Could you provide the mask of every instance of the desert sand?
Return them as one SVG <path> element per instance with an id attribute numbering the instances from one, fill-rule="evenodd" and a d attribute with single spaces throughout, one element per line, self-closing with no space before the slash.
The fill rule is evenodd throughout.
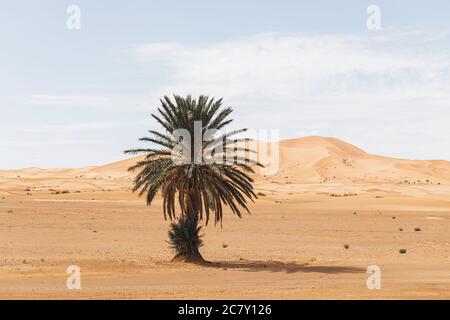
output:
<path id="1" fill-rule="evenodd" d="M 215 267 L 209 267 L 170 262 L 173 255 L 166 242 L 169 221 L 164 221 L 159 198 L 151 207 L 146 206 L 145 200 L 130 192 L 132 176 L 126 169 L 137 160 L 131 159 L 103 166 L 78 169 L 46 169 L 0 170 L 0 299 L 28 298 L 157 299 L 263 299 L 450 299 L 450 162 L 401 160 L 368 154 L 359 148 L 334 138 L 307 137 L 299 139 L 285 140 L 280 143 L 280 171 L 274 176 L 255 175 L 255 188 L 260 197 L 251 207 L 252 214 L 239 219 L 228 211 L 224 218 L 223 227 L 211 225 L 203 228 L 205 245 L 201 250 L 206 259 L 216 262 Z M 67 290 L 66 285 L 68 265 L 78 265 L 81 269 L 81 290 Z M 381 270 L 381 290 L 368 290 L 366 268 L 377 264 Z M 398 253 L 400 249 L 407 249 L 405 254 Z"/>

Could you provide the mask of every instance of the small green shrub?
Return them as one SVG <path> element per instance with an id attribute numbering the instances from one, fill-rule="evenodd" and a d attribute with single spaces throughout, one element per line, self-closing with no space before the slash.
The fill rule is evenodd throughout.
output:
<path id="1" fill-rule="evenodd" d="M 182 216 L 177 221 L 170 224 L 170 228 L 168 234 L 170 247 L 175 251 L 177 256 L 181 256 L 188 257 L 198 254 L 200 248 L 203 244 L 200 233 L 201 227 L 198 222 L 192 219 Z"/>

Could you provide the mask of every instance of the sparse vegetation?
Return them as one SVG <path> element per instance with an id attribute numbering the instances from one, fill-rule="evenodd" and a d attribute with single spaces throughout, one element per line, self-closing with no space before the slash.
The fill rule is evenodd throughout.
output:
<path id="1" fill-rule="evenodd" d="M 407 253 L 407 249 L 403 248 L 401 248 L 400 250 L 399 248 L 399 253 L 402 254 L 406 254 Z"/>
<path id="2" fill-rule="evenodd" d="M 49 191 L 53 191 L 52 194 L 57 194 L 55 195 L 64 194 L 68 194 L 71 192 L 68 190 L 64 190 L 60 191 L 60 190 L 49 189 Z"/>
<path id="3" fill-rule="evenodd" d="M 349 193 L 340 194 L 332 193 L 328 193 L 329 196 L 334 197 L 345 197 L 356 196 L 359 194 L 355 193 L 347 192 Z"/>

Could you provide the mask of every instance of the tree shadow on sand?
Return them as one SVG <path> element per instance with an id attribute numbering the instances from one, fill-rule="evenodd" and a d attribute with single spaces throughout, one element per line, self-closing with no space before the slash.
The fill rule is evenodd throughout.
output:
<path id="1" fill-rule="evenodd" d="M 300 264 L 294 262 L 266 261 L 261 261 L 241 260 L 239 261 L 224 261 L 208 262 L 207 266 L 215 268 L 240 269 L 250 272 L 266 271 L 273 272 L 283 272 L 287 273 L 306 272 L 331 274 L 348 273 L 365 273 L 366 269 L 346 266 L 318 266 L 310 265 L 306 263 Z"/>

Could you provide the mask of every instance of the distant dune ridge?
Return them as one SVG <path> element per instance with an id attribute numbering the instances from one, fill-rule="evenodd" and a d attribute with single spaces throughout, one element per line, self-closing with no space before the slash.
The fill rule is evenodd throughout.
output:
<path id="1" fill-rule="evenodd" d="M 407 160 L 391 158 L 369 154 L 362 150 L 346 142 L 335 138 L 314 136 L 304 138 L 284 140 L 280 142 L 280 170 L 279 175 L 288 176 L 294 179 L 315 180 L 335 180 L 376 181 L 380 182 L 384 181 L 409 183 L 430 181 L 438 183 L 450 180 L 450 162 L 442 160 Z"/>
<path id="2" fill-rule="evenodd" d="M 278 173 L 273 176 L 263 176 L 259 174 L 255 179 L 288 179 L 293 183 L 298 183 L 342 181 L 360 183 L 366 182 L 406 184 L 446 184 L 450 182 L 450 162 L 445 160 L 407 160 L 391 158 L 369 154 L 355 146 L 341 140 L 330 137 L 311 136 L 302 138 L 282 140 L 279 145 L 280 164 Z M 74 188 L 94 188 L 98 185 L 95 180 L 103 180 L 102 187 L 118 188 L 128 184 L 133 174 L 126 170 L 143 157 L 136 157 L 101 166 L 76 169 L 51 169 L 29 168 L 18 170 L 0 170 L 0 190 L 17 189 L 29 186 L 43 189 L 53 185 L 55 179 L 61 180 L 57 187 Z M 110 181 L 105 186 L 105 179 Z"/>

